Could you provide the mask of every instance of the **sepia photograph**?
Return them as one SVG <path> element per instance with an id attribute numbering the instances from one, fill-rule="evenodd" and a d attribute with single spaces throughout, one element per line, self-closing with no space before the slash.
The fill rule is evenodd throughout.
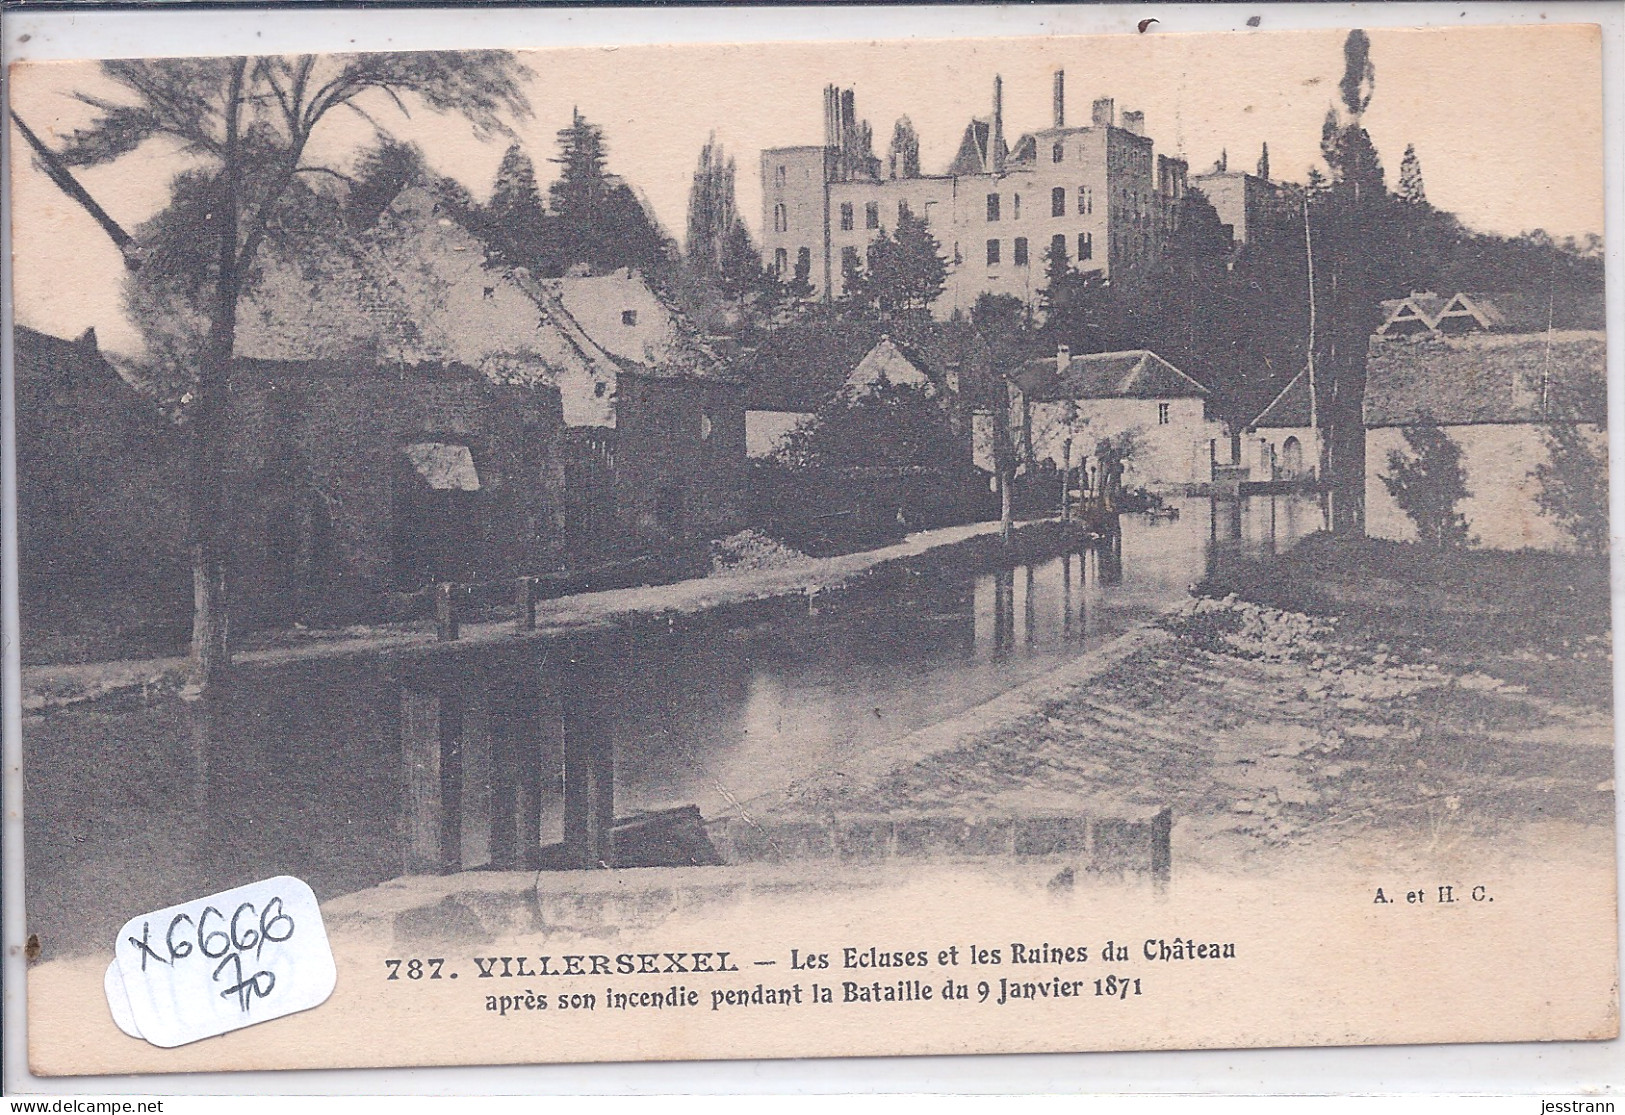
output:
<path id="1" fill-rule="evenodd" d="M 341 1067 L 1614 1039 L 1619 1017 L 1604 231 L 1603 37 L 1597 25 L 1542 25 L 1128 34 L 22 61 L 9 68 L 13 414 L 29 1067 L 40 1076 Z"/>

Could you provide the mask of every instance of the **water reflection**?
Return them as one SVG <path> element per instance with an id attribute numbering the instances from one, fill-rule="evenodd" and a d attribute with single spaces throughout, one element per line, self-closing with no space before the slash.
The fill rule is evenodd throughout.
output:
<path id="1" fill-rule="evenodd" d="M 880 592 L 744 629 L 619 639 L 496 657 L 460 656 L 455 665 L 302 664 L 248 675 L 220 702 L 69 710 L 31 718 L 25 726 L 28 920 L 50 954 L 105 949 L 119 923 L 135 913 L 284 872 L 306 879 L 324 899 L 409 873 L 478 866 L 536 866 L 545 847 L 583 867 L 603 857 L 614 817 L 693 802 L 707 818 L 734 813 L 816 770 L 978 705 L 1109 640 L 1171 604 L 1226 555 L 1281 550 L 1320 521 L 1312 501 L 1260 497 L 1245 501 L 1185 500 L 1171 522 L 1126 515 L 1119 539 L 1048 561 L 976 577 L 905 577 Z"/>

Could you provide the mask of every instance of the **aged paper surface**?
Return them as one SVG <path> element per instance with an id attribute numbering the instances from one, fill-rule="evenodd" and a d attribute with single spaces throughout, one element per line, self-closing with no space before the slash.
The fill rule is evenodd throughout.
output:
<path id="1" fill-rule="evenodd" d="M 395 1065 L 1592 1039 L 1618 1033 L 1603 318 L 1601 66 L 1596 28 L 1561 27 L 559 50 L 555 52 L 28 64 L 12 70 L 19 539 L 32 1070 L 40 1075 Z M 316 890 L 339 976 L 318 1008 L 168 1050 L 118 1032 L 103 989 L 118 927 L 135 915 L 280 874 Z M 178 925 L 152 963 L 254 956 L 255 941 Z"/>

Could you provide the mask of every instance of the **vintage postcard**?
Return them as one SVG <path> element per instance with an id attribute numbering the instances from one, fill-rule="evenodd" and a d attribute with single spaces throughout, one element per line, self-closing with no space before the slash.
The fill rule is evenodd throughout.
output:
<path id="1" fill-rule="evenodd" d="M 1600 34 L 1593 25 L 40 61 L 9 72 L 29 1065 L 39 1075 L 378 1066 L 1602 1039 L 1618 1034 Z"/>

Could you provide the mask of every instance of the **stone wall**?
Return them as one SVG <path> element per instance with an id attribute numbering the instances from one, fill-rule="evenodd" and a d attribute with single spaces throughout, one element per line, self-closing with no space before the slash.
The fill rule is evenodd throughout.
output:
<path id="1" fill-rule="evenodd" d="M 1556 520 L 1543 514 L 1535 500 L 1541 484 L 1535 477 L 1536 469 L 1550 458 L 1541 426 L 1530 423 L 1445 426 L 1441 428 L 1460 446 L 1469 496 L 1456 507 L 1466 518 L 1476 546 L 1488 549 L 1569 550 L 1574 542 Z M 1415 541 L 1416 527 L 1395 502 L 1380 478 L 1389 472 L 1388 453 L 1394 449 L 1411 456 L 1400 426 L 1367 430 L 1366 529 L 1369 536 L 1399 541 Z M 1606 431 L 1584 424 L 1581 428 L 1593 446 L 1606 449 Z"/>

